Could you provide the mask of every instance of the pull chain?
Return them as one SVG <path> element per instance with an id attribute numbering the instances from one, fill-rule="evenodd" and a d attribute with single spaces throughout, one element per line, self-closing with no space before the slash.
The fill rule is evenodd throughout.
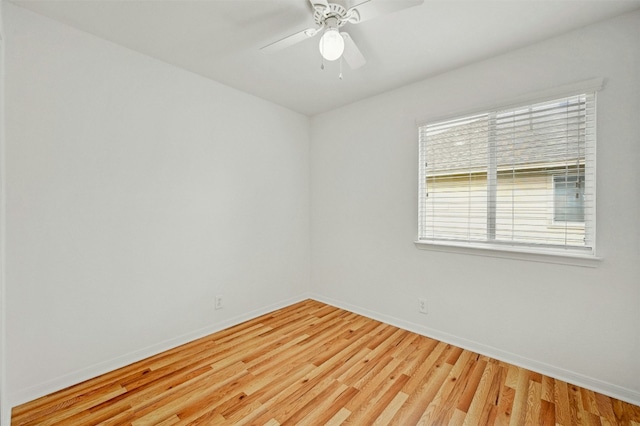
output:
<path id="1" fill-rule="evenodd" d="M 340 68 L 339 79 L 342 80 L 343 80 L 342 67 L 343 60 L 341 55 L 340 60 Z"/>

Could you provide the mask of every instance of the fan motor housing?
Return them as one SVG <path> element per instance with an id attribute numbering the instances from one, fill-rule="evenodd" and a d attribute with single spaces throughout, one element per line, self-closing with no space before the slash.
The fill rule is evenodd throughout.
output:
<path id="1" fill-rule="evenodd" d="M 316 8 L 314 12 L 314 19 L 317 25 L 323 26 L 328 18 L 335 18 L 337 22 L 337 26 L 340 27 L 344 26 L 347 22 L 356 23 L 359 21 L 359 16 L 356 10 L 352 9 L 348 11 L 344 6 L 334 3 L 328 3 L 329 7 L 322 9 Z"/>

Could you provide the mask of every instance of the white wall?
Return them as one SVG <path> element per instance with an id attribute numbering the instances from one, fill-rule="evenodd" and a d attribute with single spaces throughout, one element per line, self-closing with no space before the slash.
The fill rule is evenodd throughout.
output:
<path id="1" fill-rule="evenodd" d="M 5 168 L 4 163 L 5 156 L 4 151 L 5 144 L 4 137 L 5 122 L 4 118 L 5 114 L 4 99 L 5 66 L 4 53 L 4 31 L 3 2 L 0 1 L 0 425 L 6 424 L 10 424 L 10 408 L 6 387 L 6 341 L 5 316 L 6 312 L 5 297 L 5 255 L 4 244 L 5 226 L 5 201 L 4 172 Z"/>
<path id="2" fill-rule="evenodd" d="M 636 186 L 640 156 L 640 12 L 636 12 L 450 72 L 312 118 L 311 168 L 312 220 L 312 290 L 324 300 L 446 340 L 640 403 L 640 222 L 640 193 Z M 598 95 L 597 245 L 603 260 L 596 268 L 571 266 L 416 249 L 413 242 L 417 237 L 417 133 L 414 120 L 472 111 L 505 100 L 597 77 L 605 77 L 605 88 Z M 417 297 L 428 298 L 428 316 L 418 314 Z"/>
<path id="3" fill-rule="evenodd" d="M 7 78 L 6 93 L 7 287 L 8 389 L 14 405 L 51 391 L 297 299 L 309 290 L 309 118 L 54 22 L 9 4 L 5 4 Z M 216 294 L 224 295 L 224 309 L 213 310 L 213 301 Z"/>

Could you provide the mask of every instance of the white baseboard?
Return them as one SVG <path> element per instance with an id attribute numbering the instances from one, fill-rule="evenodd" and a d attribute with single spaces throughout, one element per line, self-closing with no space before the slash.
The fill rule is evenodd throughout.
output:
<path id="1" fill-rule="evenodd" d="M 354 305 L 325 297 L 315 293 L 310 293 L 309 298 L 401 328 L 443 342 L 533 371 L 557 379 L 636 405 L 640 405 L 640 392 L 613 384 L 548 364 L 534 360 L 473 341 L 427 327 Z"/>
<path id="2" fill-rule="evenodd" d="M 77 371 L 37 385 L 11 393 L 9 398 L 11 407 L 14 407 L 87 380 L 139 361 L 216 332 L 252 319 L 276 310 L 310 298 L 309 293 L 303 293 L 295 297 L 280 301 L 223 321 L 218 322 L 197 330 L 121 356 L 95 364 Z"/>

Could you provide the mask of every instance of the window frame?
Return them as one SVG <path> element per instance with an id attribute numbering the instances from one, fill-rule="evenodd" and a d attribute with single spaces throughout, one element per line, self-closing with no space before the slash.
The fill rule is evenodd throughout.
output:
<path id="1" fill-rule="evenodd" d="M 597 128 L 593 142 L 593 149 L 588 151 L 585 157 L 585 167 L 590 167 L 593 171 L 590 178 L 585 180 L 585 192 L 588 188 L 593 195 L 592 206 L 589 213 L 585 212 L 585 221 L 588 213 L 592 224 L 590 228 L 590 235 L 585 235 L 585 240 L 590 245 L 589 249 L 543 246 L 536 247 L 527 245 L 513 244 L 506 244 L 495 241 L 484 241 L 477 243 L 466 241 L 444 241 L 421 239 L 420 231 L 414 243 L 417 248 L 422 249 L 497 257 L 501 257 L 580 266 L 596 266 L 601 259 L 596 255 L 595 188 L 596 160 L 595 156 L 597 133 Z M 597 78 L 581 82 L 543 91 L 490 105 L 465 112 L 422 118 L 414 123 L 419 128 L 431 123 L 463 118 L 463 117 L 484 114 L 491 111 L 522 107 L 552 100 L 556 98 L 570 97 L 584 93 L 593 93 L 597 104 L 597 94 L 603 87 L 604 79 Z M 424 165 L 424 155 L 419 147 L 418 152 L 419 178 L 418 211 L 420 208 L 421 192 L 425 187 L 426 171 Z M 572 222 L 554 222 L 555 207 L 551 208 L 550 227 L 585 227 L 584 223 Z M 551 175 L 551 187 L 554 191 L 553 175 Z M 422 215 L 418 212 L 418 222 Z"/>

